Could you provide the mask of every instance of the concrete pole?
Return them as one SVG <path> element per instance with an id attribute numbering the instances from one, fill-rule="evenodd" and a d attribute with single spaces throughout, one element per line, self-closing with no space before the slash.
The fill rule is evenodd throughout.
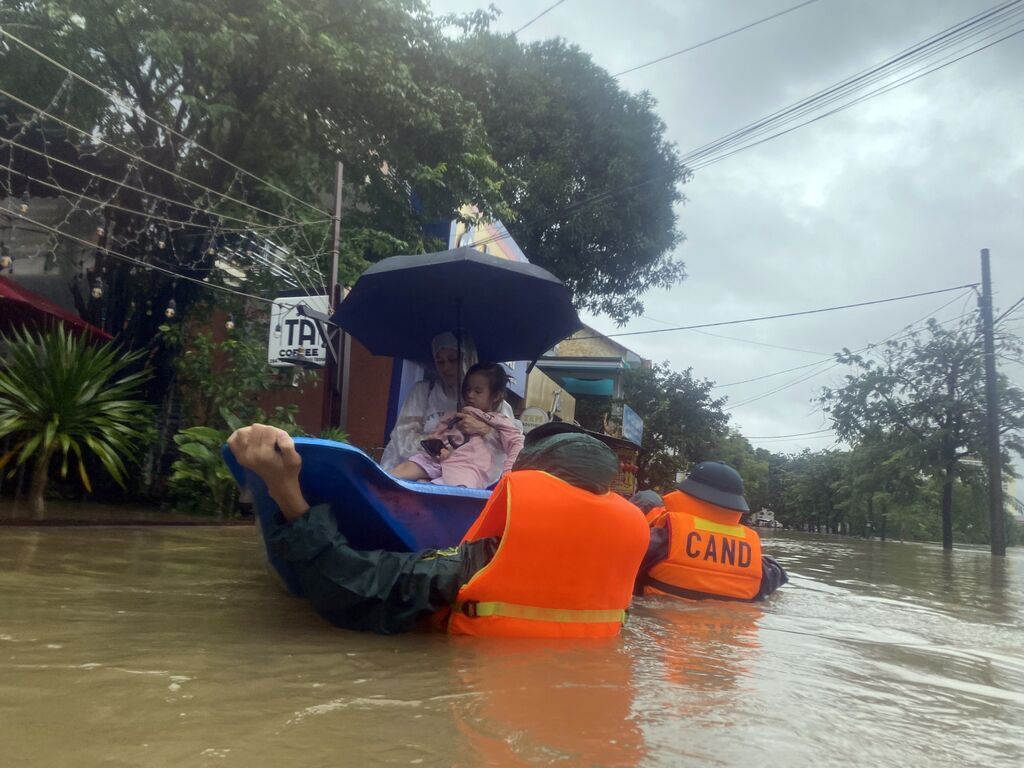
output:
<path id="1" fill-rule="evenodd" d="M 979 306 L 982 324 L 984 348 L 986 411 L 986 432 L 991 538 L 991 555 L 1002 556 L 1006 555 L 1005 516 L 1003 494 L 999 423 L 999 406 L 996 375 L 991 277 L 988 249 L 981 249 L 982 291 Z"/>
<path id="2" fill-rule="evenodd" d="M 321 429 L 325 429 L 336 425 L 345 430 L 347 422 L 346 403 L 342 402 L 342 381 L 347 378 L 344 334 L 341 330 L 325 325 L 324 330 L 327 344 L 329 348 L 324 371 L 324 390 Z M 340 243 L 343 176 L 343 163 L 339 161 L 336 166 L 334 208 L 332 219 L 332 261 L 330 279 L 328 290 L 328 317 L 332 317 L 341 299 L 341 290 L 338 284 L 338 270 Z"/>

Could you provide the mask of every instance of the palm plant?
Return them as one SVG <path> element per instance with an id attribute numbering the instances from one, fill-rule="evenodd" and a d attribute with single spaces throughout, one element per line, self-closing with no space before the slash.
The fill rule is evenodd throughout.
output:
<path id="1" fill-rule="evenodd" d="M 115 481 L 124 488 L 125 461 L 147 434 L 151 416 L 151 406 L 139 399 L 140 387 L 150 374 L 147 370 L 126 374 L 126 370 L 138 361 L 142 352 L 124 354 L 111 343 L 93 346 L 61 328 L 39 334 L 26 330 L 0 335 L 0 348 L 5 352 L 0 364 L 0 437 L 14 436 L 13 448 L 0 457 L 0 472 L 13 459 L 16 467 L 33 460 L 29 502 L 35 515 L 42 516 L 51 460 L 56 455 L 61 455 L 61 477 L 67 477 L 70 456 L 74 454 L 81 483 L 91 493 L 92 487 L 84 458 L 87 453 L 95 456 Z"/>

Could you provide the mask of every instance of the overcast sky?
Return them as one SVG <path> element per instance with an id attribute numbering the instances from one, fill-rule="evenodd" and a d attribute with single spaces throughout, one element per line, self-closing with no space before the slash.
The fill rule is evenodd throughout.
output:
<path id="1" fill-rule="evenodd" d="M 979 249 L 990 248 L 997 312 L 1024 296 L 1024 33 L 898 89 L 705 168 L 682 188 L 689 202 L 679 208 L 680 226 L 687 238 L 677 251 L 690 276 L 679 287 L 646 295 L 646 315 L 621 330 L 604 317 L 584 319 L 604 333 L 720 321 L 877 299 L 980 281 Z M 830 85 L 995 4 L 995 0 L 822 0 L 698 50 L 621 77 L 624 88 L 653 93 L 670 138 L 684 153 Z M 881 340 L 923 317 L 952 318 L 975 306 L 973 298 L 944 294 L 885 305 L 712 330 L 719 337 L 692 332 L 670 332 L 619 339 L 641 355 L 725 384 L 814 362 L 842 348 L 858 348 Z M 582 48 L 610 72 L 618 72 L 798 4 L 789 0 L 567 0 L 520 34 L 524 42 L 560 36 Z M 823 429 L 828 423 L 811 400 L 823 386 L 840 382 L 845 368 L 837 367 L 746 405 L 739 404 L 814 373 L 816 367 L 715 391 L 729 396 L 733 424 L 749 437 L 787 435 Z M 497 29 L 510 32 L 527 22 L 554 0 L 504 0 Z M 753 443 L 780 452 L 827 448 L 834 443 L 829 435 Z M 433 0 L 435 11 L 470 10 L 485 4 L 471 0 Z M 1024 386 L 1024 367 L 1002 368 Z M 1023 308 L 1007 324 L 1024 331 Z M 788 350 L 754 345 L 720 335 L 792 348 Z"/>

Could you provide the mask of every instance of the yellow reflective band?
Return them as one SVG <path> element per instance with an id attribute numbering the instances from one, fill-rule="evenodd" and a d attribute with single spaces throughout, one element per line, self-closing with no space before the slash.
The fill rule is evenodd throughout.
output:
<path id="1" fill-rule="evenodd" d="M 699 517 L 694 517 L 694 525 L 697 530 L 707 531 L 742 538 L 746 538 L 746 530 L 744 526 L 740 525 L 727 525 L 713 522 Z"/>
<path id="2" fill-rule="evenodd" d="M 624 624 L 628 615 L 627 611 L 619 609 L 558 609 L 529 606 L 500 602 L 469 602 L 457 602 L 454 606 L 454 611 L 470 617 L 503 616 L 502 617 L 563 623 L 615 623 Z"/>

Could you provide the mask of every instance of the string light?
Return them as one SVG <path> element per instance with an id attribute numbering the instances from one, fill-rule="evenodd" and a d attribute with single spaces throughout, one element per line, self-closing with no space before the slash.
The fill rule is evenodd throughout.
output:
<path id="1" fill-rule="evenodd" d="M 176 314 L 176 303 L 175 299 L 171 298 L 164 312 L 165 317 L 168 319 L 173 319 Z"/>
<path id="2" fill-rule="evenodd" d="M 101 276 L 97 276 L 94 281 L 91 290 L 91 294 L 92 298 L 98 300 L 102 298 L 104 293 L 104 284 Z"/>
<path id="3" fill-rule="evenodd" d="M 23 193 L 20 199 L 19 210 L 20 213 L 24 214 L 28 213 L 29 209 L 30 198 L 26 189 Z"/>
<path id="4" fill-rule="evenodd" d="M 233 313 L 229 313 L 226 320 L 225 325 L 226 330 L 230 332 L 235 328 L 235 323 Z"/>
<path id="5" fill-rule="evenodd" d="M 12 267 L 13 261 L 8 248 L 6 244 L 3 244 L 0 248 L 0 270 L 10 269 Z"/>

